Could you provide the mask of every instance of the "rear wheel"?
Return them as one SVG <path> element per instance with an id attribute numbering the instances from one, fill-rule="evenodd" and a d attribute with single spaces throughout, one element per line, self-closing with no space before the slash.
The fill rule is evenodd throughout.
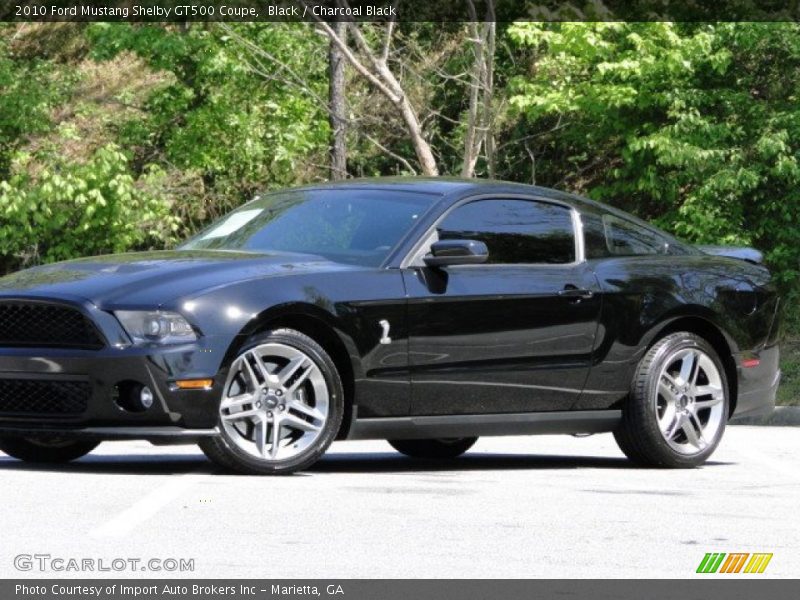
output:
<path id="1" fill-rule="evenodd" d="M 615 433 L 615 437 L 622 451 L 633 461 L 644 466 L 686 468 L 700 465 L 713 453 L 722 438 L 729 411 L 729 390 L 724 368 L 716 352 L 705 340 L 692 333 L 678 332 L 667 336 L 656 343 L 641 360 L 632 384 L 631 394 L 624 409 L 621 423 Z"/>
<path id="2" fill-rule="evenodd" d="M 468 437 L 466 438 L 451 438 L 404 440 L 388 440 L 388 443 L 399 452 L 413 458 L 436 459 L 450 459 L 458 457 L 470 449 L 477 441 L 478 437 Z"/>
<path id="3" fill-rule="evenodd" d="M 81 457 L 89 453 L 98 446 L 99 442 L 94 441 L 65 439 L 54 437 L 28 437 L 24 438 L 4 437 L 0 439 L 0 451 L 14 458 L 28 462 L 41 463 L 65 463 Z"/>
<path id="4" fill-rule="evenodd" d="M 306 335 L 291 329 L 280 329 L 252 338 L 231 364 L 219 407 L 219 422 L 220 436 L 201 440 L 200 447 L 211 460 L 224 468 L 250 474 L 286 474 L 306 468 L 318 460 L 333 441 L 341 423 L 343 412 L 343 393 L 341 381 L 332 360 L 322 347 Z"/>

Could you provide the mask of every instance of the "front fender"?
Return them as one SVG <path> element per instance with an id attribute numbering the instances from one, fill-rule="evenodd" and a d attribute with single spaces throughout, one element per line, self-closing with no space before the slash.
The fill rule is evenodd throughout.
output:
<path id="1" fill-rule="evenodd" d="M 406 291 L 400 271 L 395 269 L 353 269 L 345 267 L 322 272 L 273 277 L 230 285 L 181 301 L 182 311 L 212 333 L 229 340 L 221 367 L 230 362 L 246 339 L 271 321 L 289 318 L 306 318 L 323 324 L 334 332 L 345 348 L 351 363 L 360 413 L 373 416 L 403 415 L 407 413 L 410 387 L 408 373 L 408 336 L 406 318 Z M 382 321 L 388 323 L 391 332 L 389 344 L 383 337 Z"/>

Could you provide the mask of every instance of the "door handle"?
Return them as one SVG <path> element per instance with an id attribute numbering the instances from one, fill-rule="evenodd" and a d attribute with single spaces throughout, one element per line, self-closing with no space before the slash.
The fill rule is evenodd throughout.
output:
<path id="1" fill-rule="evenodd" d="M 558 296 L 560 297 L 578 300 L 589 299 L 594 296 L 594 291 L 587 289 L 578 287 L 570 284 L 566 286 L 562 290 L 558 292 Z"/>

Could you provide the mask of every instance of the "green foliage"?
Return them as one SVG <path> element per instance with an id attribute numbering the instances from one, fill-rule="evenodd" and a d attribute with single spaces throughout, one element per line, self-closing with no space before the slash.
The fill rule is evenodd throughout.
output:
<path id="1" fill-rule="evenodd" d="M 10 54 L 7 43 L 0 36 L 0 181 L 8 176 L 13 151 L 23 142 L 26 136 L 44 131 L 49 125 L 48 111 L 54 95 L 53 84 L 47 79 L 50 69 L 47 64 L 37 61 L 16 61 Z"/>
<path id="2" fill-rule="evenodd" d="M 99 149 L 86 164 L 63 164 L 41 173 L 34 179 L 24 173 L 12 175 L 9 180 L 0 182 L 0 256 L 14 256 L 30 262 L 62 260 L 79 256 L 118 252 L 155 243 L 159 240 L 170 240 L 178 222 L 170 214 L 168 203 L 151 192 L 160 174 L 153 171 L 138 181 L 131 176 L 126 156 L 118 147 L 112 145 Z"/>
<path id="3" fill-rule="evenodd" d="M 146 119 L 131 119 L 119 126 L 119 144 L 135 151 L 137 163 L 151 162 L 197 174 L 202 181 L 204 199 L 178 198 L 187 211 L 183 215 L 197 224 L 242 202 L 256 191 L 297 182 L 303 158 L 324 148 L 327 142 L 327 115 L 323 106 L 288 83 L 279 65 L 267 63 L 247 50 L 248 46 L 265 49 L 295 71 L 303 74 L 305 87 L 321 96 L 326 94 L 326 64 L 312 58 L 321 42 L 304 34 L 303 26 L 238 24 L 228 30 L 212 25 L 199 24 L 182 28 L 159 26 L 139 26 L 99 23 L 89 28 L 93 57 L 98 60 L 108 60 L 123 52 L 133 52 L 154 69 L 173 75 L 172 83 L 157 90 L 146 101 Z"/>
<path id="4" fill-rule="evenodd" d="M 305 26 L 236 24 L 224 29 L 216 24 L 144 25 L 97 23 L 79 27 L 44 25 L 23 29 L 0 24 L 0 273 L 36 263 L 110 251 L 167 246 L 250 198 L 257 191 L 299 183 L 317 174 L 316 164 L 325 162 L 328 129 L 326 107 L 315 99 L 327 94 L 325 54 L 326 45 Z M 280 64 L 249 51 L 248 47 L 266 51 L 301 77 L 307 93 L 301 93 Z M 70 49 L 63 56 L 58 53 L 59 46 Z"/>
<path id="5" fill-rule="evenodd" d="M 327 41 L 306 24 L 208 23 L 176 24 L 0 24 L 0 273 L 38 262 L 100 252 L 167 246 L 259 192 L 327 177 Z M 787 293 L 787 305 L 796 306 L 800 291 L 800 25 L 793 23 L 520 23 L 498 24 L 492 128 L 496 138 L 496 174 L 500 178 L 571 189 L 624 208 L 693 242 L 753 245 L 761 249 Z M 462 164 L 469 77 L 475 51 L 465 24 L 398 23 L 389 62 L 416 107 L 443 173 L 456 174 Z M 354 176 L 405 173 L 401 159 L 415 155 L 392 103 L 348 69 L 349 167 Z M 376 25 L 363 27 L 369 42 L 379 48 L 386 30 Z M 488 162 L 480 159 L 477 173 L 489 173 Z"/>

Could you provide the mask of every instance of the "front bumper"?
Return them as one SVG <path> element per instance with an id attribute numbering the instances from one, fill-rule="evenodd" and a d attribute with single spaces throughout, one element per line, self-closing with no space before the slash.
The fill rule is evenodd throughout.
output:
<path id="1" fill-rule="evenodd" d="M 108 345 L 100 350 L 44 348 L 0 347 L 0 383 L 52 389 L 70 382 L 83 390 L 80 411 L 39 411 L 23 397 L 16 401 L 12 410 L 5 406 L 0 412 L 0 433 L 22 435 L 53 433 L 110 439 L 141 439 L 190 438 L 216 434 L 218 403 L 227 373 L 222 365 L 232 340 L 203 335 L 197 342 L 176 346 L 147 348 L 130 346 Z M 123 408 L 117 401 L 120 394 L 131 382 L 150 387 L 155 397 L 152 407 L 141 412 L 132 412 Z M 213 385 L 207 389 L 180 390 L 174 382 L 184 379 L 213 379 Z"/>
<path id="2" fill-rule="evenodd" d="M 148 439 L 152 437 L 182 435 L 181 430 L 214 430 L 217 419 L 218 402 L 226 373 L 217 369 L 202 369 L 196 362 L 206 363 L 210 354 L 205 345 L 212 342 L 206 338 L 201 344 L 156 351 L 136 348 L 107 348 L 98 352 L 73 350 L 0 348 L 0 379 L 51 383 L 56 386 L 61 382 L 85 382 L 88 386 L 86 408 L 79 414 L 28 413 L 24 410 L 0 413 L 0 432 L 70 431 L 107 438 L 118 437 Z M 134 382 L 150 387 L 156 397 L 152 407 L 142 412 L 129 412 L 117 403 L 121 382 Z M 211 378 L 214 383 L 210 389 L 178 390 L 175 385 L 176 379 Z"/>

